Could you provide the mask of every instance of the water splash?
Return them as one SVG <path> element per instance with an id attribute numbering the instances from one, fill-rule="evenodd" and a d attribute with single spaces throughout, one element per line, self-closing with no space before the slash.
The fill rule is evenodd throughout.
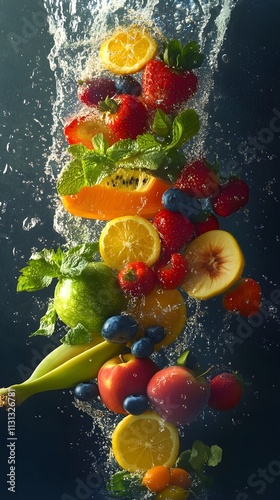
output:
<path id="1" fill-rule="evenodd" d="M 98 51 L 102 41 L 109 31 L 120 25 L 127 25 L 134 22 L 145 23 L 157 37 L 178 38 L 183 41 L 194 39 L 198 41 L 206 58 L 202 68 L 198 72 L 199 79 L 204 82 L 197 95 L 188 104 L 199 112 L 201 123 L 201 131 L 192 144 L 192 150 L 196 149 L 196 154 L 202 154 L 208 121 L 207 107 L 213 87 L 213 77 L 232 11 L 240 0 L 190 0 L 186 1 L 162 0 L 91 0 L 85 3 L 81 0 L 72 0 L 66 3 L 61 0 L 45 0 L 44 4 L 48 15 L 49 29 L 54 41 L 49 57 L 50 66 L 55 76 L 56 88 L 56 97 L 53 105 L 52 148 L 47 162 L 46 173 L 53 184 L 67 156 L 66 145 L 63 133 L 63 125 L 67 117 L 79 109 L 76 94 L 77 80 L 93 74 L 99 74 L 103 71 L 99 63 Z M 96 238 L 97 231 L 92 223 L 87 225 L 87 232 L 80 220 L 65 214 L 65 210 L 58 204 L 54 222 L 54 229 L 68 241 L 73 231 L 84 239 Z M 67 229 L 71 224 L 71 232 Z"/>

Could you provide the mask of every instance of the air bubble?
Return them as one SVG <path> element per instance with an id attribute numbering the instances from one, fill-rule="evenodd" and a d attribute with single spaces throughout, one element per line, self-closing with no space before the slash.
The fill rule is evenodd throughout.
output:
<path id="1" fill-rule="evenodd" d="M 33 217 L 29 218 L 28 217 L 24 219 L 23 222 L 22 226 L 23 230 L 28 231 L 35 227 L 40 221 L 41 220 L 37 217 Z"/>

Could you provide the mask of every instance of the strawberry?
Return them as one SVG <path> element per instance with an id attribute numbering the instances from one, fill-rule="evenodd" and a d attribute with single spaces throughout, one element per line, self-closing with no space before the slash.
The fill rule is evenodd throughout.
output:
<path id="1" fill-rule="evenodd" d="M 201 158 L 193 161 L 185 166 L 182 170 L 180 174 L 174 184 L 175 187 L 178 188 L 188 195 L 193 197 L 202 198 L 207 198 L 212 196 L 216 194 L 218 189 L 219 181 L 217 174 L 214 171 L 214 165 L 212 168 L 207 162 L 205 158 Z"/>
<path id="2" fill-rule="evenodd" d="M 237 211 L 248 203 L 249 199 L 249 188 L 246 182 L 239 178 L 231 178 L 226 184 L 222 184 L 219 188 L 218 192 L 212 199 L 211 197 L 211 202 L 214 212 L 218 215 L 222 217 L 226 217 Z"/>
<path id="3" fill-rule="evenodd" d="M 78 83 L 77 96 L 80 101 L 88 106 L 97 106 L 100 101 L 102 101 L 108 97 L 112 97 L 117 93 L 116 87 L 114 81 L 107 78 L 93 78 L 90 80 L 80 80 Z"/>
<path id="4" fill-rule="evenodd" d="M 191 70 L 201 65 L 204 57 L 199 51 L 198 45 L 194 42 L 190 42 L 183 47 L 179 41 L 172 39 L 169 43 L 165 43 L 163 47 L 163 52 L 160 56 L 161 60 L 153 60 L 147 63 L 142 74 L 142 96 L 147 106 L 153 109 L 159 108 L 168 114 L 173 112 L 197 92 L 198 82 L 197 76 Z"/>
<path id="5" fill-rule="evenodd" d="M 194 219 L 192 221 L 194 229 L 194 237 L 198 237 L 200 235 L 211 230 L 215 230 L 219 229 L 219 222 L 215 215 L 212 212 L 208 211 L 203 211 Z"/>
<path id="6" fill-rule="evenodd" d="M 155 216 L 153 222 L 160 236 L 162 242 L 162 246 L 167 248 L 167 251 L 174 253 L 178 252 L 180 249 L 190 241 L 193 235 L 193 226 L 189 219 L 179 212 L 172 212 L 165 209 L 161 209 Z"/>
<path id="7" fill-rule="evenodd" d="M 260 286 L 254 279 L 248 278 L 243 278 L 236 283 L 224 296 L 223 301 L 223 305 L 226 310 L 231 311 L 236 311 L 241 315 L 247 317 L 257 313 L 259 311 L 261 303 L 261 290 Z"/>
<path id="8" fill-rule="evenodd" d="M 118 282 L 123 291 L 129 295 L 137 297 L 143 295 L 145 296 L 151 293 L 156 283 L 156 276 L 152 268 L 143 262 L 138 261 L 136 262 L 131 262 L 124 267 L 118 274 Z"/>
<path id="9" fill-rule="evenodd" d="M 147 109 L 141 101 L 135 96 L 127 94 L 121 94 L 112 99 L 108 98 L 99 104 L 100 109 L 105 112 L 104 119 L 105 123 L 117 139 L 118 140 L 130 138 L 134 139 L 145 131 L 148 125 L 148 119 L 149 117 Z"/>
<path id="10" fill-rule="evenodd" d="M 159 286 L 164 289 L 174 289 L 180 287 L 183 283 L 187 275 L 189 268 L 187 259 L 182 255 L 178 253 L 172 253 L 170 260 L 166 265 L 158 264 L 155 265 L 154 268 Z"/>
<path id="11" fill-rule="evenodd" d="M 111 145 L 117 140 L 111 131 L 108 127 L 104 122 L 103 116 L 97 109 L 93 109 L 92 111 L 84 113 L 84 112 L 74 116 L 66 124 L 64 130 L 64 134 L 69 144 L 77 144 L 81 143 L 88 148 L 91 149 L 93 148 L 92 139 L 96 134 L 102 133 L 107 141 Z"/>
<path id="12" fill-rule="evenodd" d="M 243 385 L 239 378 L 236 374 L 230 373 L 224 373 L 219 374 L 210 381 L 210 397 L 208 401 L 208 406 L 213 409 L 222 411 L 227 410 L 233 409 L 240 403 L 243 393 Z"/>

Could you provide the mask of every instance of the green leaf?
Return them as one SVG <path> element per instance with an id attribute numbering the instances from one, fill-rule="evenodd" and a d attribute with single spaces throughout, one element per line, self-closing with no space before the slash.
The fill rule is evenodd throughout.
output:
<path id="1" fill-rule="evenodd" d="M 92 186 L 97 184 L 101 182 L 103 178 L 109 175 L 113 172 L 115 168 L 115 164 L 106 157 L 102 156 L 97 153 L 93 152 L 87 152 L 83 157 L 81 161 L 83 169 L 84 177 L 84 186 Z"/>
<path id="2" fill-rule="evenodd" d="M 154 120 L 152 126 L 153 131 L 159 136 L 164 138 L 170 135 L 172 130 L 172 122 L 168 116 L 161 109 L 157 109 L 155 115 Z"/>
<path id="3" fill-rule="evenodd" d="M 73 160 L 63 168 L 61 172 L 58 177 L 56 186 L 58 194 L 62 196 L 75 194 L 79 192 L 85 185 L 85 179 L 83 167 L 81 159 L 78 158 Z"/>
<path id="4" fill-rule="evenodd" d="M 179 468 L 183 468 L 187 471 L 193 470 L 192 469 L 190 462 L 191 454 L 191 450 L 186 450 L 182 452 L 177 459 L 175 466 Z"/>
<path id="5" fill-rule="evenodd" d="M 133 500 L 138 497 L 142 495 L 143 496 L 147 491 L 145 487 L 141 483 L 143 479 L 139 476 L 130 473 L 123 470 L 116 473 L 112 476 L 107 483 L 107 488 L 111 495 L 117 497 L 122 497 L 129 498 Z"/>
<path id="6" fill-rule="evenodd" d="M 51 283 L 53 278 L 59 278 L 61 274 L 58 260 L 61 258 L 53 251 L 42 250 L 44 251 L 32 254 L 27 266 L 20 270 L 21 274 L 18 279 L 16 290 L 19 292 L 24 291 L 32 292 L 48 287 Z"/>
<path id="7" fill-rule="evenodd" d="M 133 157 L 135 155 L 139 152 L 138 146 L 136 141 L 131 139 L 125 139 L 118 141 L 108 148 L 107 153 L 108 158 L 112 161 L 116 163 L 122 160 Z"/>
<path id="8" fill-rule="evenodd" d="M 80 144 L 74 144 L 68 147 L 68 152 L 73 156 L 76 158 L 81 159 L 84 154 L 88 151 L 88 148 L 82 144 L 78 143 Z"/>
<path id="9" fill-rule="evenodd" d="M 73 328 L 69 329 L 67 333 L 61 340 L 64 343 L 68 345 L 77 345 L 89 343 L 92 339 L 92 337 L 88 330 L 81 324 L 79 323 Z"/>
<path id="10" fill-rule="evenodd" d="M 210 448 L 210 455 L 208 459 L 207 465 L 213 467 L 217 466 L 221 461 L 222 459 L 222 449 L 217 445 L 212 445 Z"/>
<path id="11" fill-rule="evenodd" d="M 72 277 L 79 276 L 85 268 L 94 258 L 99 249 L 99 242 L 89 243 L 79 246 L 73 248 L 64 254 L 60 269 L 61 275 L 68 277 Z"/>
<path id="12" fill-rule="evenodd" d="M 203 62 L 205 57 L 200 51 L 199 45 L 195 41 L 191 41 L 182 46 L 181 42 L 177 40 L 173 39 L 166 43 L 163 44 L 163 52 L 160 56 L 164 63 L 168 65 L 168 66 L 177 70 L 188 71 L 200 67 Z"/>
<path id="13" fill-rule="evenodd" d="M 175 117 L 173 124 L 172 131 L 172 140 L 170 144 L 165 148 L 167 152 L 170 148 L 180 148 L 184 144 L 189 141 L 192 137 L 198 133 L 200 127 L 198 115 L 194 109 L 189 109 L 184 111 Z"/>
<path id="14" fill-rule="evenodd" d="M 41 335 L 49 337 L 50 336 L 54 333 L 57 316 L 54 305 L 54 301 L 53 299 L 49 301 L 49 304 L 47 310 L 44 316 L 41 316 L 39 329 L 30 335 L 31 336 Z"/>
<path id="15" fill-rule="evenodd" d="M 202 441 L 197 440 L 193 443 L 191 452 L 190 463 L 193 469 L 197 471 L 202 470 L 204 466 L 208 461 L 210 453 L 209 447 L 202 442 Z"/>
<path id="16" fill-rule="evenodd" d="M 94 151 L 104 156 L 109 146 L 109 144 L 102 133 L 95 135 L 92 140 Z"/>

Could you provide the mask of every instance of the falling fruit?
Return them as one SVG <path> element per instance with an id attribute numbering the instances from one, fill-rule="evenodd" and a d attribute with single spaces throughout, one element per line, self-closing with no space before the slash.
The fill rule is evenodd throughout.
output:
<path id="1" fill-rule="evenodd" d="M 222 230 L 213 230 L 205 233 L 198 237 L 189 244 L 185 252 L 185 255 L 188 261 L 190 270 L 183 286 L 184 291 L 190 296 L 199 299 L 206 299 L 217 295 L 224 292 L 238 280 L 242 274 L 245 263 L 243 254 L 235 238 L 229 232 Z"/>

